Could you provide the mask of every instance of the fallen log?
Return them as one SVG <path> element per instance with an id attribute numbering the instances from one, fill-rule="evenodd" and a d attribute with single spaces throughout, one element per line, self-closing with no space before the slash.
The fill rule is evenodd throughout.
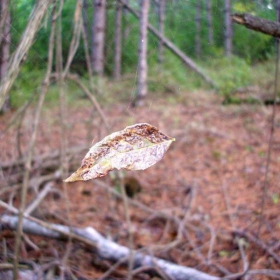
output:
<path id="1" fill-rule="evenodd" d="M 179 57 L 182 62 L 195 72 L 214 88 L 217 88 L 217 85 L 213 82 L 211 78 L 206 75 L 195 63 L 195 62 L 186 55 L 177 47 L 169 40 L 165 37 L 151 25 L 149 24 L 148 23 L 148 28 L 157 38 L 161 40 L 162 44 L 171 51 L 178 57 Z M 137 11 L 134 10 L 126 1 L 122 0 L 118 0 L 123 6 L 137 18 L 139 19 L 140 17 Z"/>
<path id="2" fill-rule="evenodd" d="M 76 235 L 93 243 L 94 244 L 94 250 L 101 259 L 109 260 L 114 262 L 122 260 L 122 259 L 128 261 L 130 254 L 130 249 L 105 238 L 97 231 L 91 227 L 87 227 L 82 229 L 76 228 L 70 228 L 66 226 L 55 224 L 49 224 L 49 228 L 44 227 L 38 223 L 24 218 L 23 223 L 23 232 L 31 234 L 38 235 L 50 238 L 59 239 L 63 238 L 73 232 L 72 239 Z M 213 280 L 220 279 L 219 277 L 213 276 L 195 269 L 179 265 L 148 255 L 135 251 L 133 255 L 134 261 L 133 259 L 134 268 L 147 266 L 162 270 L 165 274 L 173 279 L 180 280 Z M 0 219 L 1 228 L 15 230 L 17 226 L 18 220 L 17 216 L 3 215 Z M 57 229 L 57 231 L 50 229 L 51 228 Z"/>
<path id="3" fill-rule="evenodd" d="M 280 23 L 268 20 L 245 13 L 236 13 L 231 16 L 233 21 L 235 23 L 243 25 L 249 29 L 250 29 L 261 32 L 265 34 L 280 38 Z"/>

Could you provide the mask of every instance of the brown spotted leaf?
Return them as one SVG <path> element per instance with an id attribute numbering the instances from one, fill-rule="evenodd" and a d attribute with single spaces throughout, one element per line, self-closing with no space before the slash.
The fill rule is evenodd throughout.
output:
<path id="1" fill-rule="evenodd" d="M 113 133 L 106 137 L 101 141 L 92 146 L 83 160 L 80 168 L 64 181 L 67 182 L 73 182 L 81 180 L 88 180 L 105 176 L 110 171 L 114 169 L 139 170 L 143 170 L 153 165 L 157 162 L 162 159 L 165 153 L 171 144 L 175 139 L 167 136 L 161 132 L 155 127 L 146 123 L 141 123 L 126 127 L 123 131 Z"/>

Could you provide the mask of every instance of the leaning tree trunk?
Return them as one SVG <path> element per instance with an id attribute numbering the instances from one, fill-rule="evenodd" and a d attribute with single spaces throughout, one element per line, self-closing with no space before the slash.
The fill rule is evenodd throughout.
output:
<path id="1" fill-rule="evenodd" d="M 201 53 L 201 0 L 197 0 L 196 3 L 196 11 L 195 20 L 196 28 L 195 45 L 195 51 L 196 57 L 200 57 Z"/>
<path id="2" fill-rule="evenodd" d="M 114 63 L 114 77 L 117 81 L 120 78 L 121 74 L 121 59 L 122 41 L 122 29 L 121 31 L 122 23 L 121 25 L 122 19 L 122 11 L 123 5 L 118 1 L 116 1 L 116 9 L 115 28 L 115 44 Z"/>
<path id="3" fill-rule="evenodd" d="M 152 26 L 152 25 L 148 24 L 148 28 L 157 38 L 162 40 L 165 47 L 167 48 L 174 54 L 187 66 L 193 71 L 195 72 L 214 88 L 217 88 L 217 85 L 196 65 L 194 61 L 187 56 L 179 49 L 169 40 L 158 32 L 159 31 Z M 125 0 L 117 0 L 120 1 L 127 9 L 127 10 L 131 12 L 136 18 L 140 19 L 140 16 L 135 9 L 134 9 L 129 5 L 127 4 Z"/>
<path id="4" fill-rule="evenodd" d="M 147 44 L 148 36 L 147 38 L 148 28 L 148 22 L 149 4 L 150 0 L 141 0 L 140 5 L 141 5 L 140 24 L 139 44 L 138 55 L 138 81 L 136 97 L 136 101 L 135 105 L 139 105 L 141 104 L 143 99 L 147 94 Z"/>
<path id="5" fill-rule="evenodd" d="M 104 71 L 104 46 L 105 36 L 106 14 L 106 0 L 93 0 L 94 8 L 92 31 L 92 51 L 91 56 L 93 71 L 96 75 L 102 76 Z"/>
<path id="6" fill-rule="evenodd" d="M 0 8 L 1 20 L 3 20 L 1 32 L 0 54 L 0 80 L 1 82 L 6 73 L 8 67 L 8 63 L 10 54 L 10 27 L 11 21 L 9 7 L 9 0 L 4 0 L 0 2 Z M 10 110 L 10 101 L 9 96 L 7 96 L 2 108 L 2 111 L 5 112 Z"/>
<path id="7" fill-rule="evenodd" d="M 40 27 L 41 22 L 46 12 L 49 5 L 52 0 L 38 0 L 29 18 L 28 23 L 22 36 L 19 44 L 9 61 L 9 63 L 7 71 L 1 82 L 0 89 L 0 107 L 1 109 L 15 80 L 19 72 L 21 63 L 23 62 L 24 58 L 27 54 L 33 42 L 35 36 Z"/>
<path id="8" fill-rule="evenodd" d="M 231 12 L 231 5 L 230 0 L 225 0 L 224 4 L 225 8 L 225 54 L 226 56 L 230 56 L 232 53 L 232 29 Z"/>
<path id="9" fill-rule="evenodd" d="M 209 45 L 213 45 L 213 29 L 212 12 L 212 7 L 211 0 L 206 0 L 207 17 L 207 21 L 208 35 L 208 41 Z"/>
<path id="10" fill-rule="evenodd" d="M 164 31 L 165 15 L 165 1 L 167 0 L 161 0 L 159 1 L 158 2 L 158 9 L 159 27 L 159 33 L 162 35 L 164 35 Z M 164 46 L 163 41 L 160 39 L 158 42 L 158 62 L 161 64 L 163 62 L 163 58 Z"/>

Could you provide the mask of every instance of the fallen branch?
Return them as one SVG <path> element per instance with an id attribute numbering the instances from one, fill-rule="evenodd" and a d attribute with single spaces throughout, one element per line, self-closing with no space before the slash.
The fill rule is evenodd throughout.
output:
<path id="1" fill-rule="evenodd" d="M 158 258 L 149 256 L 135 251 L 133 255 L 134 257 L 134 268 L 145 266 L 151 267 L 162 270 L 166 275 L 177 280 L 210 280 L 221 279 L 218 277 L 212 276 L 192 268 L 181 266 Z M 100 258 L 112 261 L 118 261 L 119 259 L 128 258 L 129 254 L 129 248 L 125 247 L 105 238 L 92 227 L 88 227 L 83 229 L 71 228 L 71 232 L 95 244 L 96 244 L 95 250 Z M 60 239 L 70 233 L 70 228 L 66 226 L 54 224 L 49 224 L 50 227 L 58 229 L 60 232 L 59 232 L 46 228 L 35 222 L 23 219 L 23 231 L 26 233 L 33 234 L 56 239 Z M 18 218 L 14 216 L 7 215 L 3 215 L 0 219 L 1 226 L 6 229 L 16 230 Z M 62 231 L 64 236 L 60 233 Z"/>
<path id="2" fill-rule="evenodd" d="M 280 23 L 268 20 L 245 13 L 236 13 L 232 15 L 232 19 L 235 23 L 243 25 L 249 29 L 250 29 L 261 32 L 265 34 L 280 38 Z"/>

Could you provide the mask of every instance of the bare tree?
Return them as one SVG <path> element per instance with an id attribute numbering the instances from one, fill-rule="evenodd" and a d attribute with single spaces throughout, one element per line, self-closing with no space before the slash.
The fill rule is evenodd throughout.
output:
<path id="1" fill-rule="evenodd" d="M 8 66 L 9 59 L 10 53 L 10 26 L 11 22 L 9 7 L 9 0 L 4 0 L 0 2 L 1 26 L 0 37 L 1 35 L 0 44 L 0 81 L 2 80 L 6 73 Z M 10 106 L 9 97 L 7 96 L 2 109 L 4 112 L 9 110 Z"/>
<path id="2" fill-rule="evenodd" d="M 195 51 L 196 57 L 200 57 L 201 53 L 201 0 L 197 0 L 196 3 L 196 9 L 195 20 L 196 28 L 195 45 Z"/>
<path id="3" fill-rule="evenodd" d="M 138 55 L 138 83 L 137 88 L 136 101 L 135 105 L 139 105 L 141 101 L 147 94 L 147 45 L 148 37 L 147 39 L 148 27 L 148 17 L 150 0 L 141 0 L 140 4 L 141 6 L 140 22 L 140 27 Z"/>
<path id="4" fill-rule="evenodd" d="M 226 0 L 224 1 L 225 13 L 225 36 L 224 34 L 225 40 L 225 54 L 226 56 L 230 56 L 232 53 L 232 30 L 231 11 L 231 2 L 230 0 Z"/>
<path id="5" fill-rule="evenodd" d="M 159 27 L 159 33 L 162 35 L 164 35 L 164 31 L 165 15 L 165 7 L 166 3 L 165 0 L 162 0 L 158 1 L 158 9 Z M 160 39 L 158 42 L 158 62 L 161 63 L 163 62 L 163 56 L 164 48 L 163 41 Z"/>
<path id="6" fill-rule="evenodd" d="M 114 77 L 117 81 L 120 78 L 121 74 L 121 62 L 122 42 L 122 32 L 121 28 L 122 16 L 122 11 L 123 5 L 118 1 L 116 1 L 116 10 L 115 29 L 115 45 L 114 64 Z"/>
<path id="7" fill-rule="evenodd" d="M 91 59 L 93 70 L 94 73 L 100 76 L 102 76 L 104 71 L 104 45 L 105 37 L 106 15 L 106 0 L 93 0 L 94 10 L 93 18 L 92 33 L 92 48 Z"/>
<path id="8" fill-rule="evenodd" d="M 212 7 L 211 0 L 206 0 L 207 19 L 208 36 L 208 41 L 209 45 L 213 45 L 213 30 L 212 13 Z"/>

